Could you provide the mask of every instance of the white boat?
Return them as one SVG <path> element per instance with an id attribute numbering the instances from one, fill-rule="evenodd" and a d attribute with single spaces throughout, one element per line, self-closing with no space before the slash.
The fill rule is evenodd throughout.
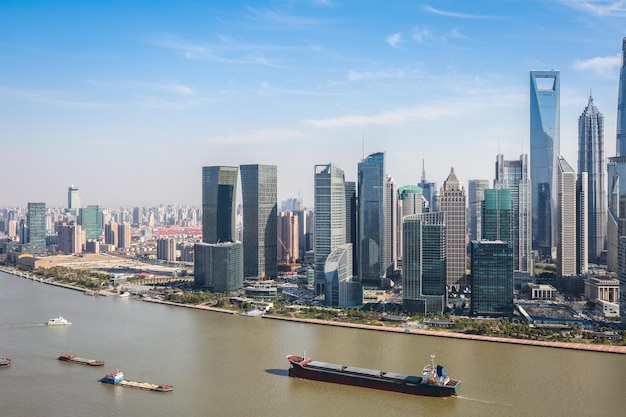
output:
<path id="1" fill-rule="evenodd" d="M 61 316 L 60 316 L 56 318 L 52 318 L 48 320 L 48 326 L 57 326 L 69 325 L 73 324 L 66 319 Z"/>

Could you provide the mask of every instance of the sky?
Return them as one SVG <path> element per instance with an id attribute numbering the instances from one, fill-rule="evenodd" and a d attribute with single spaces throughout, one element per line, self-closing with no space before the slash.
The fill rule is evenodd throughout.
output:
<path id="1" fill-rule="evenodd" d="M 210 1 L 196 0 L 108 1 L 104 2 L 4 0 L 0 5 L 0 206 L 26 206 L 27 202 L 45 202 L 50 207 L 66 207 L 68 186 L 78 187 L 83 205 L 96 204 L 103 206 L 201 205 L 201 167 L 214 165 L 273 164 L 278 166 L 278 201 L 301 195 L 306 206 L 313 208 L 313 165 L 334 163 L 345 171 L 346 181 L 356 181 L 357 164 L 365 155 L 385 151 L 387 171 L 399 187 L 419 182 L 424 164 L 427 179 L 441 186 L 453 166 L 459 180 L 493 179 L 497 153 L 512 161 L 529 152 L 529 87 L 531 70 L 560 70 L 561 153 L 573 168 L 577 166 L 577 122 L 591 95 L 605 118 L 605 156 L 615 156 L 615 133 L 621 45 L 626 32 L 626 0 L 483 0 L 479 1 L 327 0 Z"/>

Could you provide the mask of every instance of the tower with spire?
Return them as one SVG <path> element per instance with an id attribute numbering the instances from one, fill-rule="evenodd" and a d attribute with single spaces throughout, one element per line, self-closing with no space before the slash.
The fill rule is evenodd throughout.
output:
<path id="1" fill-rule="evenodd" d="M 466 246 L 465 242 L 466 226 L 466 197 L 464 189 L 461 183 L 457 178 L 453 166 L 448 176 L 440 190 L 439 197 L 440 211 L 444 213 L 445 218 L 446 236 L 446 283 L 449 289 L 453 291 L 462 289 L 467 285 L 466 278 Z"/>

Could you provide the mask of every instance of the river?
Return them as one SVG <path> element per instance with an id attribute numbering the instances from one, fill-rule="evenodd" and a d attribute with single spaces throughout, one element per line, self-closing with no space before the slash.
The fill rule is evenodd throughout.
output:
<path id="1" fill-rule="evenodd" d="M 13 359 L 12 367 L 0 368 L 1 415 L 5 417 L 108 416 L 386 416 L 621 416 L 626 406 L 626 355 L 449 339 L 399 333 L 389 333 L 247 317 L 112 297 L 90 297 L 78 292 L 17 277 L 0 272 L 0 353 Z M 433 352 L 451 377 L 462 381 L 459 397 L 431 398 L 290 378 L 287 373 L 286 354 L 301 354 L 306 351 L 307 356 L 323 361 L 403 373 L 418 374 Z M 172 393 L 158 393 L 113 386 L 97 382 L 106 371 L 122 370 L 128 380 L 174 385 Z M 62 351 L 105 361 L 104 368 L 65 363 L 55 359 Z M 47 327 L 44 322 L 60 314 L 72 321 L 71 327 Z"/>

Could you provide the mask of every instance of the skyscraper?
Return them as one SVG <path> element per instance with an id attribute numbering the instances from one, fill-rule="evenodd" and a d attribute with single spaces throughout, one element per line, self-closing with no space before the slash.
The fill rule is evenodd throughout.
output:
<path id="1" fill-rule="evenodd" d="M 277 270 L 277 169 L 276 165 L 244 165 L 240 166 L 241 176 L 243 211 L 243 247 L 244 277 L 277 278 Z"/>
<path id="2" fill-rule="evenodd" d="M 481 240 L 513 242 L 513 214 L 511 194 L 511 190 L 506 188 L 494 189 L 489 188 L 484 191 L 484 202 L 482 205 L 482 211 L 481 215 L 482 221 L 482 233 Z"/>
<path id="3" fill-rule="evenodd" d="M 90 205 L 86 207 L 79 210 L 79 223 L 86 235 L 86 240 L 99 240 L 101 232 L 101 213 L 98 205 Z"/>
<path id="4" fill-rule="evenodd" d="M 588 172 L 583 172 L 579 174 L 576 183 L 576 208 L 577 222 L 576 227 L 577 233 L 576 237 L 577 241 L 577 248 L 576 257 L 577 261 L 576 266 L 576 270 L 577 274 L 586 274 L 588 271 L 588 266 L 589 262 L 588 257 L 589 252 L 588 245 L 589 240 L 588 233 L 589 228 L 588 225 L 588 199 Z"/>
<path id="5" fill-rule="evenodd" d="M 202 211 L 203 242 L 207 243 L 230 242 L 235 242 L 236 210 L 236 195 L 238 168 L 233 166 L 210 166 L 202 168 Z"/>
<path id="6" fill-rule="evenodd" d="M 388 266 L 385 262 L 388 258 L 386 254 L 386 215 L 385 210 L 386 206 L 385 165 L 385 155 L 383 151 L 369 155 L 358 164 L 358 237 L 359 241 L 358 250 L 359 255 L 358 264 L 358 278 L 364 286 L 381 286 L 381 278 L 385 275 Z"/>
<path id="7" fill-rule="evenodd" d="M 403 299 L 403 307 L 404 311 L 424 314 L 431 313 L 442 313 L 447 303 L 446 278 L 446 233 L 445 214 L 441 212 L 434 212 L 406 216 L 403 220 L 403 272 L 402 277 Z"/>
<path id="8" fill-rule="evenodd" d="M 315 214 L 314 237 L 315 267 L 315 286 L 316 294 L 324 294 L 326 281 L 325 266 L 328 257 L 338 246 L 346 244 L 346 213 L 345 180 L 343 170 L 332 164 L 326 165 L 316 165 L 314 173 L 314 194 Z"/>
<path id="9" fill-rule="evenodd" d="M 484 190 L 490 187 L 489 180 L 483 179 L 472 179 L 468 181 L 468 218 L 467 220 L 470 240 L 480 240 L 482 235 L 481 219 L 482 203 L 484 200 Z"/>
<path id="10" fill-rule="evenodd" d="M 27 224 L 28 232 L 28 240 L 30 252 L 36 254 L 44 253 L 46 250 L 46 207 L 45 203 L 39 203 L 29 202 L 28 205 Z"/>
<path id="11" fill-rule="evenodd" d="M 299 257 L 299 216 L 291 211 L 283 211 L 279 213 L 277 221 L 277 238 L 279 243 L 278 248 L 278 254 L 277 258 L 279 262 L 294 263 Z"/>
<path id="12" fill-rule="evenodd" d="M 383 256 L 383 264 L 387 265 L 386 270 L 384 275 L 388 277 L 393 276 L 397 268 L 398 249 L 397 244 L 398 212 L 397 208 L 398 202 L 396 191 L 396 185 L 391 176 L 387 175 L 385 183 L 385 205 L 384 210 L 385 216 L 385 233 L 384 244 L 385 252 Z"/>
<path id="13" fill-rule="evenodd" d="M 73 213 L 76 214 L 79 208 L 80 210 L 81 207 L 81 202 L 79 194 L 79 189 L 74 187 L 72 184 L 68 189 L 68 204 L 67 208 Z"/>
<path id="14" fill-rule="evenodd" d="M 604 117 L 593 103 L 593 99 L 590 94 L 588 105 L 578 120 L 578 174 L 580 175 L 584 172 L 588 172 L 587 196 L 588 220 L 588 260 L 593 263 L 599 263 L 600 257 L 605 248 L 607 220 L 607 203 L 604 152 Z"/>
<path id="15" fill-rule="evenodd" d="M 513 273 L 513 250 L 511 242 L 493 241 L 471 241 L 471 261 L 472 295 L 470 311 L 472 315 L 509 315 L 513 313 L 514 286 Z"/>
<path id="16" fill-rule="evenodd" d="M 438 200 L 438 195 L 437 184 L 434 182 L 429 182 L 426 178 L 426 174 L 425 169 L 424 160 L 422 160 L 422 168 L 421 179 L 418 185 L 422 190 L 422 194 L 427 203 L 426 211 L 430 212 L 434 212 L 439 211 Z"/>
<path id="17" fill-rule="evenodd" d="M 344 308 L 359 307 L 363 304 L 363 289 L 361 283 L 353 280 L 352 261 L 352 243 L 346 243 L 335 248 L 328 256 L 325 264 L 324 271 L 326 279 L 325 288 L 325 304 L 330 307 L 340 307 Z"/>
<path id="18" fill-rule="evenodd" d="M 531 148 L 530 159 L 531 164 L 532 200 L 533 249 L 538 249 L 543 257 L 551 257 L 557 234 L 557 171 L 557 158 L 560 154 L 560 75 L 559 71 L 530 71 L 530 144 Z"/>
<path id="19" fill-rule="evenodd" d="M 494 183 L 494 188 L 508 188 L 511 192 L 511 197 L 513 213 L 513 228 L 512 232 L 513 240 L 513 254 L 514 270 L 528 273 L 534 275 L 533 267 L 532 244 L 531 183 L 529 175 L 528 154 L 522 154 L 518 160 L 504 160 L 503 154 L 498 154 L 496 161 L 496 177 Z"/>
<path id="20" fill-rule="evenodd" d="M 424 199 L 422 193 L 423 192 L 422 188 L 416 185 L 406 185 L 397 189 L 398 219 L 397 235 L 398 257 L 398 268 L 402 270 L 402 260 L 404 255 L 403 238 L 403 223 L 406 216 L 422 213 Z"/>
<path id="21" fill-rule="evenodd" d="M 345 184 L 346 210 L 346 243 L 352 243 L 352 271 L 353 275 L 358 269 L 358 266 L 356 262 L 358 257 L 357 254 L 357 213 L 358 203 L 356 182 L 352 181 L 346 181 Z"/>
<path id="22" fill-rule="evenodd" d="M 576 173 L 566 161 L 562 157 L 558 157 L 558 176 L 557 181 L 558 189 L 557 193 L 558 203 L 558 228 L 558 232 L 556 241 L 557 247 L 557 275 L 560 277 L 576 275 L 577 232 L 576 228 L 577 224 L 576 205 Z"/>
<path id="23" fill-rule="evenodd" d="M 622 51 L 621 62 L 620 77 L 618 95 L 617 121 L 616 138 L 617 156 L 622 156 L 626 157 L 626 37 L 624 37 L 622 45 Z"/>
<path id="24" fill-rule="evenodd" d="M 457 178 L 454 172 L 454 168 L 452 168 L 440 191 L 439 196 L 440 211 L 445 213 L 446 231 L 446 270 L 447 284 L 450 289 L 459 289 L 466 285 L 466 247 L 465 243 L 466 229 L 466 197 L 462 184 Z"/>

